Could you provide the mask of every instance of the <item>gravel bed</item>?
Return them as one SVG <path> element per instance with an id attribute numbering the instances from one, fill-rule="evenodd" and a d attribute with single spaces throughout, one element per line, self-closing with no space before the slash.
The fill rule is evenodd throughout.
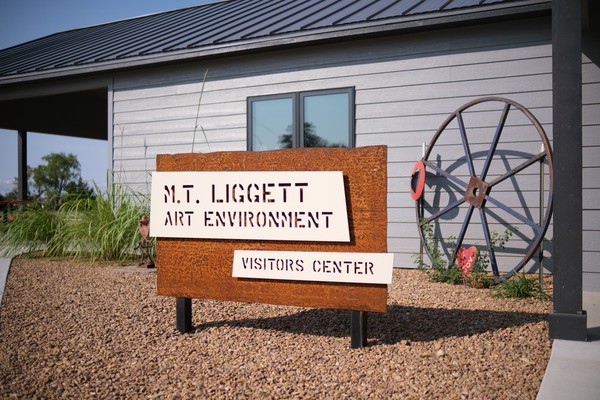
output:
<path id="1" fill-rule="evenodd" d="M 552 303 L 528 299 L 501 300 L 490 297 L 488 290 L 428 282 L 420 271 L 396 269 L 389 292 L 388 313 L 368 313 L 368 347 L 351 350 L 350 345 L 350 311 L 329 310 L 202 300 L 193 300 L 193 319 L 196 333 L 180 334 L 175 328 L 175 299 L 156 295 L 156 273 L 123 272 L 111 264 L 42 259 L 15 259 L 12 263 L 0 316 L 0 398 L 67 398 L 71 399 L 108 398 L 146 399 L 211 398 L 341 399 L 345 398 L 402 399 L 535 399 L 552 350 L 546 320 Z"/>

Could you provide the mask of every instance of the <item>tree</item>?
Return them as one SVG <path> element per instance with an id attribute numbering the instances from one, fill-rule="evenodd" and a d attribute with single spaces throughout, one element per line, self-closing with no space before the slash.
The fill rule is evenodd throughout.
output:
<path id="1" fill-rule="evenodd" d="M 0 201 L 11 200 L 17 200 L 18 197 L 15 189 L 3 195 L 0 194 Z M 16 184 L 15 185 L 16 187 Z"/>
<path id="2" fill-rule="evenodd" d="M 68 195 L 78 195 L 88 197 L 93 196 L 93 191 L 81 177 L 81 166 L 76 156 L 72 154 L 58 153 L 51 153 L 41 157 L 46 163 L 33 168 L 28 166 L 29 186 L 29 192 L 33 198 L 39 200 L 43 199 L 50 207 L 56 208 L 62 204 Z"/>
<path id="3" fill-rule="evenodd" d="M 325 138 L 318 136 L 316 132 L 316 128 L 313 124 L 309 122 L 305 122 L 303 135 L 304 135 L 304 147 L 308 148 L 321 147 L 345 147 L 344 144 L 336 143 L 329 143 Z M 279 140 L 280 145 L 281 143 L 281 148 L 292 148 L 292 127 L 288 126 L 286 130 L 287 134 L 280 135 Z"/>

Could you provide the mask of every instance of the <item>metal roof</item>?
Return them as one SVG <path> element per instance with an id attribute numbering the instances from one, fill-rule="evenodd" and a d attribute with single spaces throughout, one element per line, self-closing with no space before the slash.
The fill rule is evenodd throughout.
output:
<path id="1" fill-rule="evenodd" d="M 359 35 L 378 34 L 455 22 L 477 21 L 511 15 L 550 10 L 550 0 L 227 0 L 61 32 L 9 48 L 0 51 L 0 84 L 53 77 L 112 70 L 235 52 L 310 43 L 321 40 L 341 40 Z"/>

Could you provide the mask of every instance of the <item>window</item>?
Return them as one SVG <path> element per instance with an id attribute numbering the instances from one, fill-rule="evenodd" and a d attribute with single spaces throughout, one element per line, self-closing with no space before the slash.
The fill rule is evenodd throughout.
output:
<path id="1" fill-rule="evenodd" d="M 350 88 L 341 89 L 294 93 L 269 96 L 252 97 L 248 99 L 248 149 L 257 151 L 289 148 L 296 147 L 353 147 L 354 125 L 354 90 Z"/>

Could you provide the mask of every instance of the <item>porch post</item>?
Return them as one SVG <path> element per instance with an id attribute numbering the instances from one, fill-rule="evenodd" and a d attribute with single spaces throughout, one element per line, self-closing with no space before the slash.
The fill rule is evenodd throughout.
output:
<path id="1" fill-rule="evenodd" d="M 554 168 L 554 186 L 561 189 L 554 191 L 554 213 L 553 217 L 554 257 L 553 309 L 549 316 L 549 334 L 552 339 L 560 339 L 585 341 L 587 337 L 587 316 L 582 307 L 582 121 L 582 79 L 581 50 L 582 30 L 581 21 L 582 13 L 580 1 L 566 0 L 552 0 L 552 55 Z"/>
<path id="2" fill-rule="evenodd" d="M 23 130 L 18 130 L 18 175 L 17 196 L 18 200 L 26 200 L 28 197 L 28 191 L 27 160 L 27 131 Z"/>

